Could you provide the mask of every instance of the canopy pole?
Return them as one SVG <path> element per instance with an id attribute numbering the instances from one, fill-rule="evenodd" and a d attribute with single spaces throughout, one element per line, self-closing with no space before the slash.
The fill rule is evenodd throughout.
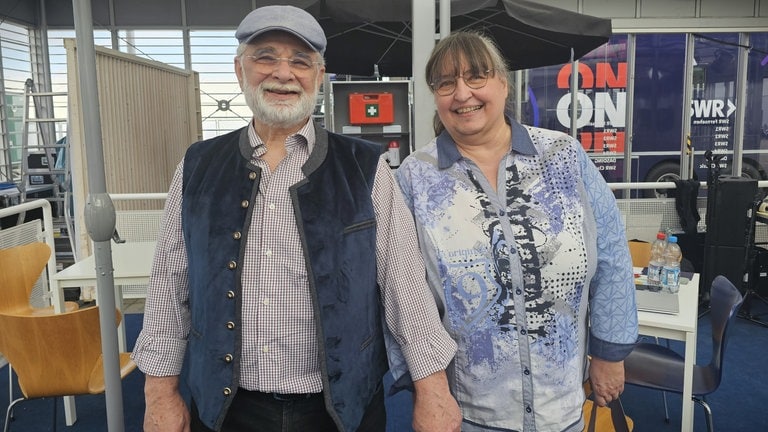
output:
<path id="1" fill-rule="evenodd" d="M 97 278 L 97 296 L 100 305 L 99 312 L 105 385 L 105 394 L 108 432 L 124 432 L 124 418 L 115 306 L 115 295 L 110 241 L 115 228 L 115 212 L 113 204 L 106 190 L 106 181 L 100 118 L 91 5 L 91 0 L 73 0 L 74 21 L 76 33 L 78 71 L 83 113 L 83 136 L 87 158 L 88 186 L 89 190 L 84 211 L 84 217 L 87 230 L 96 247 L 94 252 Z"/>
<path id="2" fill-rule="evenodd" d="M 575 59 L 573 46 L 570 50 L 571 76 L 571 81 L 570 85 L 571 95 L 571 112 L 570 116 L 571 122 L 571 135 L 573 138 L 577 138 L 578 110 L 578 72 L 579 65 L 578 60 Z"/>

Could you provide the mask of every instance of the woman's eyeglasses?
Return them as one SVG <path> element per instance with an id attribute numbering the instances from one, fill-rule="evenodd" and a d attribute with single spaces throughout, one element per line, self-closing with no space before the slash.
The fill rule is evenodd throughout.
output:
<path id="1" fill-rule="evenodd" d="M 488 78 L 493 70 L 494 69 L 489 69 L 482 72 L 478 72 L 468 71 L 459 76 L 451 77 L 442 77 L 436 81 L 431 83 L 430 84 L 431 89 L 440 96 L 449 96 L 455 92 L 457 84 L 459 78 L 461 78 L 468 87 L 472 89 L 478 89 L 482 88 L 487 84 Z"/>

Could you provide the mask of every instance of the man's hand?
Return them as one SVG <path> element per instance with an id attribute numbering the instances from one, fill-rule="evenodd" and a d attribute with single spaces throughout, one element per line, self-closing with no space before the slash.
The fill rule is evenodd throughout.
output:
<path id="1" fill-rule="evenodd" d="M 178 390 L 179 376 L 163 377 L 156 377 L 147 375 L 145 381 L 145 395 L 146 407 L 144 421 L 144 432 L 190 432 L 190 413 Z"/>
<path id="2" fill-rule="evenodd" d="M 589 374 L 595 401 L 599 406 L 605 406 L 611 401 L 617 399 L 624 389 L 624 366 L 623 361 L 612 362 L 592 357 L 590 363 Z"/>
<path id="3" fill-rule="evenodd" d="M 414 409 L 412 425 L 415 432 L 460 432 L 462 418 L 460 410 L 456 401 L 450 393 L 445 372 L 440 371 L 419 380 L 414 381 Z"/>

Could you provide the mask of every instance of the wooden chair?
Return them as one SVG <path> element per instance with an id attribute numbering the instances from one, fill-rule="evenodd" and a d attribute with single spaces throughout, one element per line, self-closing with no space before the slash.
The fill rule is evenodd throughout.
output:
<path id="1" fill-rule="evenodd" d="M 104 393 L 105 388 L 98 306 L 58 314 L 42 315 L 23 315 L 0 313 L 0 350 L 16 371 L 23 397 L 12 401 L 7 409 L 4 432 L 8 431 L 11 414 L 14 407 L 22 401 L 35 398 Z M 135 369 L 136 365 L 130 358 L 130 353 L 119 353 L 121 379 Z M 54 402 L 54 432 L 56 417 L 56 406 Z M 117 322 L 122 318 L 118 311 Z"/>
<path id="2" fill-rule="evenodd" d="M 30 299 L 34 286 L 46 266 L 51 253 L 50 247 L 41 241 L 5 249 L 0 249 L 0 312 L 13 314 L 42 315 L 53 313 L 53 307 L 36 308 L 31 306 Z M 70 311 L 78 308 L 77 302 L 65 302 L 65 310 Z"/>

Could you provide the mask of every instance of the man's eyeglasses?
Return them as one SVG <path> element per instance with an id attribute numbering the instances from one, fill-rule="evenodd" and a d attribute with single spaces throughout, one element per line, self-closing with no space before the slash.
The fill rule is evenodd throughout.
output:
<path id="1" fill-rule="evenodd" d="M 489 69 L 482 72 L 476 72 L 468 71 L 459 76 L 451 77 L 440 77 L 437 81 L 430 83 L 430 86 L 434 92 L 441 96 L 448 96 L 454 93 L 456 89 L 458 78 L 461 78 L 468 87 L 472 89 L 478 89 L 482 88 L 487 84 L 488 78 L 493 69 Z"/>
<path id="2" fill-rule="evenodd" d="M 246 57 L 250 59 L 259 66 L 263 67 L 265 69 L 274 70 L 281 61 L 286 61 L 291 69 L 295 71 L 306 71 L 312 68 L 315 64 L 319 64 L 321 62 L 313 61 L 307 57 L 297 56 L 289 58 L 276 57 L 276 56 L 268 54 L 263 54 L 259 55 L 246 55 Z"/>

